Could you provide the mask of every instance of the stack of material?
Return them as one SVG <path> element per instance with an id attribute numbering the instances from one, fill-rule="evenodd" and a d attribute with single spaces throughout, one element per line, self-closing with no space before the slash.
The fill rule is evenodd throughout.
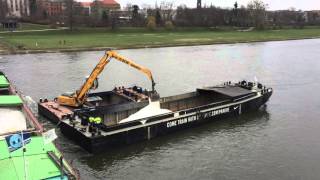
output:
<path id="1" fill-rule="evenodd" d="M 0 108 L 0 125 L 1 123 L 0 130 L 0 134 L 4 134 L 4 133 L 20 131 L 28 129 L 27 128 L 27 126 L 26 119 L 23 113 L 20 109 L 21 108 Z"/>
<path id="2" fill-rule="evenodd" d="M 160 106 L 160 102 L 158 101 L 153 102 L 149 101 L 149 105 L 148 105 L 140 110 L 134 114 L 131 115 L 127 118 L 120 121 L 120 123 L 124 123 L 129 122 L 136 120 L 145 118 L 154 116 L 168 113 L 173 112 L 167 109 L 161 109 Z"/>
<path id="3" fill-rule="evenodd" d="M 21 108 L 22 102 L 21 98 L 17 95 L 1 95 L 0 93 L 0 115 L 1 113 L 0 120 L 0 125 L 1 123 L 0 130 L 0 134 L 2 134 L 19 131 L 26 130 L 27 128 L 27 122 L 24 114 L 23 113 Z M 1 87 L 5 87 L 7 81 L 4 79 L 1 80 L 1 76 L 0 75 Z"/>

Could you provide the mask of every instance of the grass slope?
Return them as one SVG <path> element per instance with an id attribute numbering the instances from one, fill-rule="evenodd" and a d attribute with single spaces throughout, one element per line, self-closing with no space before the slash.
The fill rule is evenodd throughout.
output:
<path id="1" fill-rule="evenodd" d="M 168 46 L 191 45 L 211 44 L 220 43 L 252 42 L 257 41 L 283 40 L 292 39 L 315 38 L 320 38 L 320 28 L 293 29 L 273 30 L 243 32 L 233 31 L 213 31 L 202 28 L 180 29 L 173 31 L 148 31 L 144 29 L 134 28 L 127 29 L 121 29 L 114 32 L 109 30 L 101 29 L 82 29 L 71 32 L 67 30 L 58 31 L 38 32 L 11 33 L 7 34 L 0 34 L 0 38 L 10 49 L 41 50 L 52 50 L 61 49 L 84 48 L 107 47 L 118 48 L 131 48 L 148 46 L 149 47 Z"/>

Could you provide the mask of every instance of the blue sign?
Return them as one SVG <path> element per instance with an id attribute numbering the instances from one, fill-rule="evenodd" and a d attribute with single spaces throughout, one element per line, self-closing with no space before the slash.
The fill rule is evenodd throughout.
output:
<path id="1" fill-rule="evenodd" d="M 27 144 L 31 141 L 30 134 L 31 133 L 22 133 L 24 134 L 20 133 L 22 134 L 15 134 L 8 136 L 5 137 L 8 147 L 10 152 L 12 152 L 24 146 L 23 145 Z"/>

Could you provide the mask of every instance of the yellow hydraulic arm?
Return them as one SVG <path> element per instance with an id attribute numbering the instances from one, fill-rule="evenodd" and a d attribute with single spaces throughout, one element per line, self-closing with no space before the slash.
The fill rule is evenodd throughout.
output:
<path id="1" fill-rule="evenodd" d="M 154 93 L 154 89 L 155 83 L 151 72 L 149 69 L 139 65 L 128 59 L 118 54 L 114 51 L 106 51 L 105 55 L 101 58 L 99 62 L 93 70 L 90 75 L 80 89 L 73 94 L 69 96 L 67 95 L 62 95 L 58 97 L 57 98 L 58 103 L 61 105 L 65 105 L 74 107 L 78 107 L 82 105 L 85 101 L 87 97 L 87 94 L 92 87 L 99 74 L 103 71 L 104 68 L 110 61 L 113 58 L 122 62 L 142 72 L 147 75 L 147 77 L 151 80 L 152 84 L 152 90 Z"/>

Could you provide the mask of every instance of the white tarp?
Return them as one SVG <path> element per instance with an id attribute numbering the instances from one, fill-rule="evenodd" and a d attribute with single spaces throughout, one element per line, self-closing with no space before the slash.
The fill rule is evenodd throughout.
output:
<path id="1" fill-rule="evenodd" d="M 127 118 L 120 121 L 119 123 L 124 123 L 132 121 L 139 119 L 142 119 L 148 117 L 164 114 L 173 112 L 167 109 L 161 109 L 160 107 L 160 103 L 159 101 L 151 102 L 150 100 L 148 105 L 137 112 L 131 115 Z"/>
<path id="2" fill-rule="evenodd" d="M 4 134 L 5 133 L 19 131 L 26 130 L 27 128 L 26 118 L 19 108 L 0 108 L 0 134 Z"/>
<path id="3" fill-rule="evenodd" d="M 48 131 L 43 133 L 42 136 L 43 134 L 44 144 L 52 143 L 50 142 L 54 141 L 57 137 L 57 136 L 55 132 L 55 129 L 52 129 Z"/>

